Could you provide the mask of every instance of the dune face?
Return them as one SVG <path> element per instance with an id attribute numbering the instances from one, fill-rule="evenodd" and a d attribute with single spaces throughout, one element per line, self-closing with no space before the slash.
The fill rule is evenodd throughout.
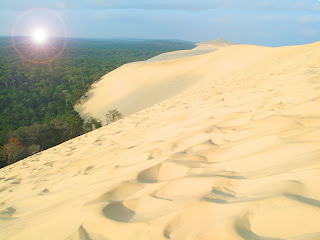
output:
<path id="1" fill-rule="evenodd" d="M 135 79 L 129 87 L 109 97 L 127 114 L 141 110 L 116 122 L 45 151 L 0 170 L 0 239 L 16 240 L 25 239 L 57 239 L 80 240 L 132 239 L 245 240 L 320 240 L 320 169 L 320 42 L 308 45 L 276 48 L 242 45 L 227 46 L 211 53 L 165 61 L 127 65 L 106 76 L 108 80 L 125 84 Z M 144 109 L 142 105 L 129 111 L 125 107 L 126 100 L 131 107 L 133 96 L 144 96 L 146 106 L 165 97 L 158 86 L 174 86 L 173 79 L 179 83 L 189 81 L 188 88 L 171 91 L 175 96 Z M 104 80 L 96 84 L 94 95 L 82 109 L 96 116 L 103 107 L 94 106 L 95 97 L 104 92 L 107 103 L 109 98 Z M 151 95 L 147 92 L 152 88 L 149 84 L 155 88 Z M 127 76 L 123 83 L 118 76 Z M 140 71 L 141 79 L 134 77 Z"/>
<path id="2" fill-rule="evenodd" d="M 189 50 L 184 50 L 167 53 L 162 54 L 146 61 L 131 63 L 125 65 L 106 75 L 98 82 L 92 86 L 92 88 L 83 99 L 82 103 L 75 108 L 80 114 L 82 118 L 87 119 L 92 116 L 105 122 L 105 114 L 111 109 L 117 109 L 125 116 L 135 113 L 159 102 L 174 96 L 193 85 L 201 79 L 205 77 L 206 72 L 204 72 L 203 66 L 208 66 L 206 58 L 202 58 L 199 56 L 210 53 L 222 48 L 233 45 L 233 43 L 218 38 L 217 40 L 209 42 L 198 43 L 196 48 Z"/>

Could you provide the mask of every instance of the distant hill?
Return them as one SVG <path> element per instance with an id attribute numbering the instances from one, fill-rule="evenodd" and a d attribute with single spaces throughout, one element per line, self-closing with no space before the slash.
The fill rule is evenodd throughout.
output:
<path id="1" fill-rule="evenodd" d="M 236 45 L 235 43 L 225 40 L 221 38 L 211 41 L 203 42 L 196 43 L 197 46 L 206 45 L 222 46 L 227 46 Z"/>
<path id="2" fill-rule="evenodd" d="M 165 53 L 154 57 L 146 61 L 151 62 L 160 61 L 178 59 L 188 57 L 196 56 L 213 52 L 223 47 L 234 45 L 236 45 L 234 43 L 227 41 L 223 39 L 219 38 L 219 39 L 212 41 L 205 42 L 201 42 L 194 44 L 198 47 L 196 47 L 191 50 L 183 50 Z"/>

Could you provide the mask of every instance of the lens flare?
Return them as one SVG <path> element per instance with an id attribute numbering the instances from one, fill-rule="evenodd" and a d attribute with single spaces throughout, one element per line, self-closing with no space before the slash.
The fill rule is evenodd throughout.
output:
<path id="1" fill-rule="evenodd" d="M 26 11 L 19 16 L 14 25 L 12 31 L 12 43 L 15 50 L 21 58 L 29 62 L 36 64 L 45 64 L 53 61 L 59 57 L 64 51 L 67 43 L 67 35 L 68 35 L 66 26 L 60 16 L 52 10 L 44 8 L 35 8 Z M 60 30 L 62 31 L 63 37 L 52 37 L 50 32 L 50 39 L 47 31 L 53 29 L 47 28 L 38 28 L 35 26 L 39 23 L 39 18 L 33 27 L 29 28 L 29 39 L 31 40 L 29 44 L 27 40 L 23 40 L 21 44 L 21 36 L 16 33 L 17 26 L 22 26 L 22 28 L 27 28 L 25 21 L 28 16 L 32 16 L 36 14 L 36 12 L 40 12 L 46 16 L 40 20 L 46 22 L 47 17 L 52 17 L 59 24 L 54 27 L 60 26 Z"/>
<path id="2" fill-rule="evenodd" d="M 32 34 L 32 39 L 34 43 L 39 44 L 44 44 L 47 40 L 48 37 L 46 32 L 42 29 L 36 29 Z"/>

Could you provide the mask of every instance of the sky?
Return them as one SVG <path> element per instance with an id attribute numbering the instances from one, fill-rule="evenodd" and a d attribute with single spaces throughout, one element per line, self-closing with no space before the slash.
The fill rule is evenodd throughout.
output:
<path id="1" fill-rule="evenodd" d="M 46 27 L 57 35 L 64 35 L 63 26 L 67 29 L 68 37 L 77 38 L 133 38 L 156 39 L 177 39 L 197 42 L 208 41 L 221 38 L 240 44 L 252 44 L 268 46 L 277 46 L 303 44 L 320 41 L 320 0 L 0 0 L 0 36 L 10 36 L 14 27 L 16 33 L 18 28 L 23 29 L 27 20 L 33 17 L 43 25 L 48 22 Z M 44 8 L 52 10 L 60 17 L 62 22 L 53 14 L 40 10 L 26 11 L 39 8 Z"/>

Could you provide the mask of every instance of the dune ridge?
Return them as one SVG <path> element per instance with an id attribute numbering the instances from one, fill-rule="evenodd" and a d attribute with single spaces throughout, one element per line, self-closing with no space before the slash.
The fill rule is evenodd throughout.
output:
<path id="1" fill-rule="evenodd" d="M 123 90 L 128 92 L 121 96 L 129 102 L 133 93 L 138 93 L 151 72 L 165 84 L 181 74 L 177 81 L 182 81 L 187 69 L 194 81 L 177 94 L 146 108 L 137 107 L 132 114 L 114 123 L 69 141 L 0 170 L 0 239 L 61 239 L 76 240 L 137 239 L 184 239 L 205 240 L 209 239 L 262 240 L 320 240 L 320 92 L 320 42 L 306 45 L 275 48 L 245 45 L 232 45 L 207 54 L 171 60 L 127 66 L 110 73 L 109 80 L 121 75 L 131 77 L 131 71 L 151 69 L 144 80 L 133 82 L 134 87 Z M 87 112 L 98 114 L 100 108 L 91 108 L 87 105 Z M 95 89 L 98 97 L 98 90 L 106 83 L 100 82 Z"/>

